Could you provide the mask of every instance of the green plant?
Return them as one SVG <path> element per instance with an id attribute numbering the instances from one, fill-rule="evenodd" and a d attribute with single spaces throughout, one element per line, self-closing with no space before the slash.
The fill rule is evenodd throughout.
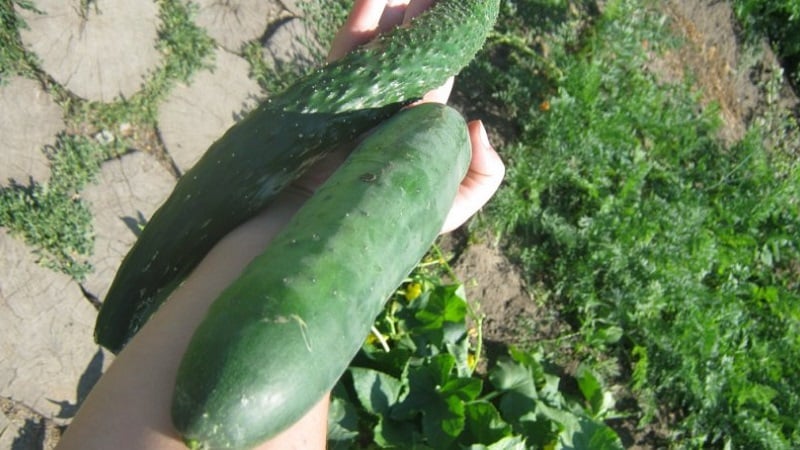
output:
<path id="1" fill-rule="evenodd" d="M 316 69 L 324 63 L 327 55 L 321 49 L 329 49 L 336 33 L 343 24 L 352 4 L 350 0 L 335 0 L 322 3 L 315 1 L 302 0 L 298 4 L 303 22 L 307 24 L 313 24 L 314 42 L 298 42 L 309 50 L 311 58 L 315 63 L 310 67 L 301 67 L 291 64 L 276 66 L 268 64 L 263 57 L 263 43 L 259 41 L 250 42 L 244 46 L 243 56 L 247 59 L 251 67 L 252 76 L 266 92 L 280 92 L 311 71 Z"/>
<path id="2" fill-rule="evenodd" d="M 56 145 L 46 150 L 51 166 L 51 181 L 44 184 L 34 184 L 27 186 L 16 184 L 0 190 L 0 225 L 8 228 L 13 233 L 20 235 L 37 249 L 42 263 L 71 276 L 80 281 L 92 269 L 86 260 L 93 248 L 93 238 L 91 230 L 91 215 L 86 204 L 80 198 L 80 190 L 95 177 L 103 160 L 119 154 L 124 150 L 114 143 L 103 144 L 80 136 L 61 134 L 57 139 Z"/>
<path id="3" fill-rule="evenodd" d="M 23 21 L 19 18 L 14 10 L 15 5 L 20 8 L 35 10 L 34 4 L 27 0 L 1 0 L 0 5 L 0 83 L 4 82 L 13 75 L 20 75 L 29 76 L 33 74 L 35 65 L 33 57 L 24 50 L 18 34 L 19 29 L 26 26 Z"/>
<path id="4" fill-rule="evenodd" d="M 800 85 L 800 42 L 797 38 L 797 34 L 800 29 L 800 0 L 734 0 L 733 4 L 736 15 L 750 37 L 757 39 L 767 36 L 779 55 L 784 61 L 790 75 L 796 86 Z"/>
<path id="5" fill-rule="evenodd" d="M 790 448 L 798 446 L 798 387 L 795 374 L 800 346 L 795 337 L 800 323 L 798 276 L 800 221 L 798 211 L 798 165 L 795 158 L 766 150 L 762 130 L 754 127 L 742 141 L 728 148 L 715 137 L 719 118 L 713 108 L 700 112 L 690 84 L 666 85 L 644 70 L 650 54 L 672 38 L 665 36 L 664 20 L 637 1 L 610 1 L 588 28 L 569 26 L 538 40 L 548 43 L 546 54 L 517 29 L 507 38 L 489 41 L 495 54 L 509 54 L 513 72 L 521 67 L 542 75 L 536 84 L 508 84 L 517 91 L 503 99 L 515 113 L 520 138 L 504 149 L 510 163 L 505 185 L 488 211 L 513 254 L 527 270 L 532 281 L 548 288 L 552 299 L 569 310 L 582 338 L 575 350 L 595 364 L 613 357 L 636 391 L 644 425 L 665 406 L 683 419 L 672 430 L 675 448 Z M 797 147 L 785 141 L 775 149 Z"/>
<path id="6" fill-rule="evenodd" d="M 424 261 L 388 303 L 358 355 L 334 390 L 329 418 L 329 447 L 333 449 L 385 448 L 422 449 L 552 449 L 589 448 L 597 450 L 622 448 L 619 438 L 602 420 L 615 416 L 613 400 L 600 378 L 585 366 L 575 376 L 581 391 L 575 396 L 566 396 L 560 386 L 561 377 L 552 374 L 542 354 L 510 347 L 508 354 L 488 363 L 483 372 L 475 371 L 482 356 L 482 319 L 465 299 L 462 285 L 441 282 L 441 260 L 429 259 Z"/>
<path id="7" fill-rule="evenodd" d="M 66 108 L 68 117 L 80 126 L 88 126 L 95 129 L 116 130 L 123 123 L 146 128 L 155 126 L 158 107 L 177 82 L 188 82 L 198 70 L 209 67 L 212 60 L 213 41 L 204 31 L 193 23 L 196 5 L 175 0 L 158 0 L 160 22 L 157 45 L 164 57 L 162 64 L 149 74 L 141 90 L 128 98 L 122 98 L 108 103 L 83 101 L 62 93 L 63 102 Z"/>

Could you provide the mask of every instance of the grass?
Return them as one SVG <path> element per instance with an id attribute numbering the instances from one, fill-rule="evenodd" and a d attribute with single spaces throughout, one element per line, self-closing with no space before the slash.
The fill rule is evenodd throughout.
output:
<path id="1" fill-rule="evenodd" d="M 304 22 L 314 29 L 316 43 L 300 42 L 311 51 L 310 57 L 318 65 L 322 65 L 327 55 L 321 49 L 328 49 L 334 37 L 335 33 L 344 21 L 350 9 L 351 2 L 347 0 L 326 1 L 324 5 L 314 1 L 303 1 L 298 4 Z M 316 67 L 299 67 L 290 64 L 280 65 L 274 65 L 265 61 L 262 55 L 262 42 L 255 41 L 244 45 L 243 54 L 251 66 L 251 75 L 266 92 L 278 92 L 288 87 L 291 83 L 315 68 Z"/>
<path id="2" fill-rule="evenodd" d="M 11 75 L 32 75 L 35 62 L 33 56 L 25 52 L 20 40 L 18 30 L 26 25 L 14 13 L 14 4 L 21 8 L 35 10 L 35 8 L 31 2 L 24 0 L 0 0 L 0 83 L 5 82 Z"/>
<path id="3" fill-rule="evenodd" d="M 775 49 L 795 86 L 800 86 L 800 41 L 797 37 L 800 30 L 800 0 L 734 0 L 733 3 L 737 17 L 751 38 L 757 39 L 767 37 Z"/>
<path id="4" fill-rule="evenodd" d="M 675 418 L 671 439 L 675 448 L 793 448 L 800 444 L 800 431 L 796 426 L 800 404 L 796 376 L 800 319 L 798 277 L 800 222 L 800 173 L 795 155 L 774 149 L 797 149 L 797 127 L 792 116 L 773 116 L 750 129 L 743 140 L 727 148 L 716 136 L 719 117 L 713 109 L 701 111 L 690 85 L 666 85 L 644 70 L 649 53 L 672 42 L 662 17 L 635 1 L 609 1 L 602 15 L 571 18 L 565 5 L 558 21 L 543 25 L 516 11 L 556 9 L 542 1 L 507 2 L 498 36 L 470 74 L 477 80 L 493 80 L 482 94 L 513 117 L 520 136 L 503 150 L 510 165 L 506 182 L 487 214 L 510 252 L 525 269 L 533 283 L 547 287 L 550 301 L 570 311 L 580 337 L 576 352 L 631 387 L 638 397 L 642 426 L 668 410 Z M 763 144 L 781 130 L 772 151 Z M 535 74 L 524 79 L 519 72 Z"/>
<path id="5" fill-rule="evenodd" d="M 18 30 L 26 25 L 15 13 L 14 6 L 35 10 L 35 4 L 27 0 L 0 0 L 0 83 L 14 75 L 38 79 L 63 109 L 68 131 L 59 135 L 53 148 L 43 149 L 52 163 L 51 181 L 46 184 L 12 185 L 0 189 L 0 224 L 35 248 L 41 262 L 80 281 L 92 270 L 87 260 L 93 251 L 93 234 L 88 206 L 80 199 L 80 190 L 94 180 L 102 162 L 113 157 L 119 157 L 137 145 L 135 134 L 156 135 L 158 109 L 176 83 L 190 81 L 193 74 L 212 65 L 214 43 L 207 33 L 193 23 L 196 5 L 175 0 L 158 0 L 160 25 L 158 31 L 158 47 L 163 56 L 163 63 L 149 74 L 140 91 L 128 98 L 121 98 L 109 103 L 87 101 L 76 97 L 53 80 L 39 68 L 35 55 L 26 52 L 19 38 Z M 262 62 L 260 42 L 253 42 L 245 46 L 243 53 L 251 65 L 252 75 L 268 93 L 284 87 L 303 73 L 291 67 L 268 67 Z M 301 3 L 301 7 L 310 22 L 322 28 L 318 39 L 324 49 L 349 10 L 348 1 L 338 0 L 323 8 L 313 2 Z M 325 55 L 314 55 L 322 63 Z"/>
<path id="6" fill-rule="evenodd" d="M 30 185 L 13 184 L 0 189 L 0 224 L 35 248 L 41 263 L 81 281 L 92 269 L 87 260 L 93 249 L 93 234 L 88 206 L 80 198 L 80 190 L 93 180 L 104 160 L 122 155 L 136 145 L 125 134 L 117 131 L 126 127 L 141 130 L 155 129 L 158 106 L 176 82 L 189 80 L 193 73 L 208 65 L 212 47 L 212 40 L 191 21 L 193 8 L 175 0 L 160 0 L 159 48 L 165 56 L 163 64 L 150 74 L 141 91 L 130 97 L 108 103 L 92 102 L 75 97 L 47 76 L 38 66 L 34 56 L 24 51 L 16 29 L 25 25 L 14 12 L 12 2 L 5 0 L 0 5 L 0 15 L 3 19 L 3 26 L 0 30 L 0 58 L 3 78 L 15 75 L 37 78 L 63 108 L 68 128 L 81 133 L 61 133 L 53 147 L 43 149 L 51 163 L 51 178 L 46 184 L 34 183 Z M 29 1 L 17 1 L 19 7 L 34 8 Z"/>

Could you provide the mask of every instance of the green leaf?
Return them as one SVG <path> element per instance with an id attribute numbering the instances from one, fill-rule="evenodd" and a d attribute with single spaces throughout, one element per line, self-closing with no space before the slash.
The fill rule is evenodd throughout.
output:
<path id="1" fill-rule="evenodd" d="M 459 378 L 455 371 L 455 358 L 448 354 L 440 354 L 433 357 L 427 358 L 419 365 L 409 365 L 407 372 L 407 395 L 391 410 L 391 419 L 401 421 L 412 421 L 421 416 L 422 432 L 428 444 L 437 449 L 448 448 L 464 430 L 465 422 L 465 400 L 470 401 L 478 397 L 482 389 L 482 383 L 479 379 Z"/>
<path id="2" fill-rule="evenodd" d="M 602 382 L 592 370 L 587 366 L 582 364 L 578 367 L 576 378 L 580 389 L 585 398 L 588 402 L 590 406 L 590 412 L 592 416 L 599 417 L 614 408 L 614 400 L 610 392 L 604 390 Z"/>
<path id="3" fill-rule="evenodd" d="M 384 373 L 375 370 L 356 367 L 351 367 L 350 372 L 352 376 L 354 388 L 357 396 L 362 405 L 368 412 L 379 415 L 387 415 L 391 406 L 397 402 L 402 386 L 401 381 Z"/>
<path id="4" fill-rule="evenodd" d="M 466 402 L 475 400 L 481 392 L 483 385 L 481 380 L 476 378 L 456 378 L 448 380 L 443 384 L 439 390 L 440 394 L 444 396 L 453 395 Z"/>
<path id="5" fill-rule="evenodd" d="M 503 394 L 499 402 L 499 409 L 503 416 L 511 423 L 517 423 L 521 417 L 534 410 L 537 402 L 537 391 L 532 374 L 528 368 L 507 357 L 498 360 L 497 365 L 489 372 L 489 378 L 493 386 Z"/>
<path id="6" fill-rule="evenodd" d="M 423 432 L 427 440 L 428 444 L 437 449 L 447 449 L 463 431 L 465 424 L 464 403 L 456 396 L 444 396 L 432 401 L 429 406 L 423 413 Z"/>
<path id="7" fill-rule="evenodd" d="M 512 430 L 510 425 L 504 421 L 495 407 L 492 403 L 484 401 L 481 401 L 467 404 L 465 410 L 465 432 L 460 442 L 488 445 L 496 443 L 502 439 L 511 436 Z"/>
<path id="8" fill-rule="evenodd" d="M 450 285 L 444 286 L 440 285 L 429 291 L 427 296 L 424 295 L 419 297 L 423 307 L 414 315 L 423 325 L 423 329 L 435 329 L 442 328 L 444 322 L 448 322 L 463 323 L 467 315 L 467 305 L 465 300 L 456 293 L 460 290 L 460 285 Z"/>
<path id="9" fill-rule="evenodd" d="M 447 354 L 440 354 L 433 357 L 427 358 L 419 365 L 409 364 L 404 378 L 407 380 L 407 393 L 392 410 L 392 417 L 396 419 L 408 419 L 419 413 L 423 413 L 430 405 L 434 401 L 441 396 L 439 391 L 448 381 L 451 377 L 455 363 L 454 356 Z"/>
<path id="10" fill-rule="evenodd" d="M 328 428 L 327 437 L 329 449 L 344 448 L 348 448 L 353 439 L 358 436 L 358 417 L 356 409 L 352 404 L 339 397 L 334 396 L 331 400 L 328 413 Z"/>
<path id="11" fill-rule="evenodd" d="M 561 434 L 558 448 L 565 450 L 625 450 L 618 435 L 611 428 L 606 425 L 584 417 L 577 418 L 577 427 L 566 429 Z"/>
<path id="12" fill-rule="evenodd" d="M 537 391 L 531 371 L 523 365 L 509 358 L 505 357 L 498 360 L 497 365 L 489 372 L 489 378 L 493 386 L 498 390 L 502 392 L 515 392 L 531 399 L 537 399 Z"/>
<path id="13" fill-rule="evenodd" d="M 518 436 L 510 436 L 501 439 L 498 441 L 489 445 L 475 444 L 465 448 L 468 450 L 525 450 L 529 449 L 522 437 Z"/>
<path id="14" fill-rule="evenodd" d="M 445 350 L 450 354 L 454 356 L 456 360 L 456 370 L 459 377 L 470 377 L 473 373 L 474 369 L 470 365 L 469 361 L 470 349 L 470 343 L 466 331 L 460 340 L 453 342 L 445 341 Z"/>
<path id="15" fill-rule="evenodd" d="M 621 327 L 615 326 L 609 326 L 605 327 L 600 327 L 591 330 L 591 334 L 586 338 L 589 340 L 598 344 L 615 344 L 620 341 L 624 333 Z"/>
<path id="16" fill-rule="evenodd" d="M 424 439 L 413 422 L 394 420 L 388 417 L 380 417 L 378 424 L 374 427 L 373 434 L 374 441 L 380 448 L 398 448 L 403 449 L 408 448 L 419 449 Z"/>

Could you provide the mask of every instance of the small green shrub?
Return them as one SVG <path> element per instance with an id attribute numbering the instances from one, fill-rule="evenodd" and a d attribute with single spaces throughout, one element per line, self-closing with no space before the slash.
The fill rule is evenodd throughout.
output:
<path id="1" fill-rule="evenodd" d="M 581 367 L 575 377 L 580 391 L 577 395 L 565 395 L 560 388 L 561 378 L 551 372 L 542 354 L 511 348 L 507 355 L 489 363 L 486 373 L 477 373 L 475 369 L 481 356 L 481 318 L 476 316 L 459 284 L 443 283 L 436 273 L 423 268 L 432 264 L 426 261 L 389 302 L 377 321 L 374 332 L 333 392 L 330 418 L 329 447 L 333 449 L 389 448 L 418 449 L 551 449 L 590 448 L 596 450 L 623 449 L 619 437 L 603 421 L 614 416 L 614 401 L 601 378 L 587 367 Z"/>

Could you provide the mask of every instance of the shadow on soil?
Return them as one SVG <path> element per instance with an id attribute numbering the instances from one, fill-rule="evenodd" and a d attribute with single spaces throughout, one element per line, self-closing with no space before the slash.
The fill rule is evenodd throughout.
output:
<path id="1" fill-rule="evenodd" d="M 55 417 L 62 419 L 67 419 L 71 418 L 76 414 L 79 407 L 102 375 L 104 363 L 104 353 L 99 349 L 92 358 L 79 379 L 76 391 L 76 403 L 71 403 L 68 401 L 62 401 L 48 400 L 52 403 L 57 405 L 61 408 Z"/>

